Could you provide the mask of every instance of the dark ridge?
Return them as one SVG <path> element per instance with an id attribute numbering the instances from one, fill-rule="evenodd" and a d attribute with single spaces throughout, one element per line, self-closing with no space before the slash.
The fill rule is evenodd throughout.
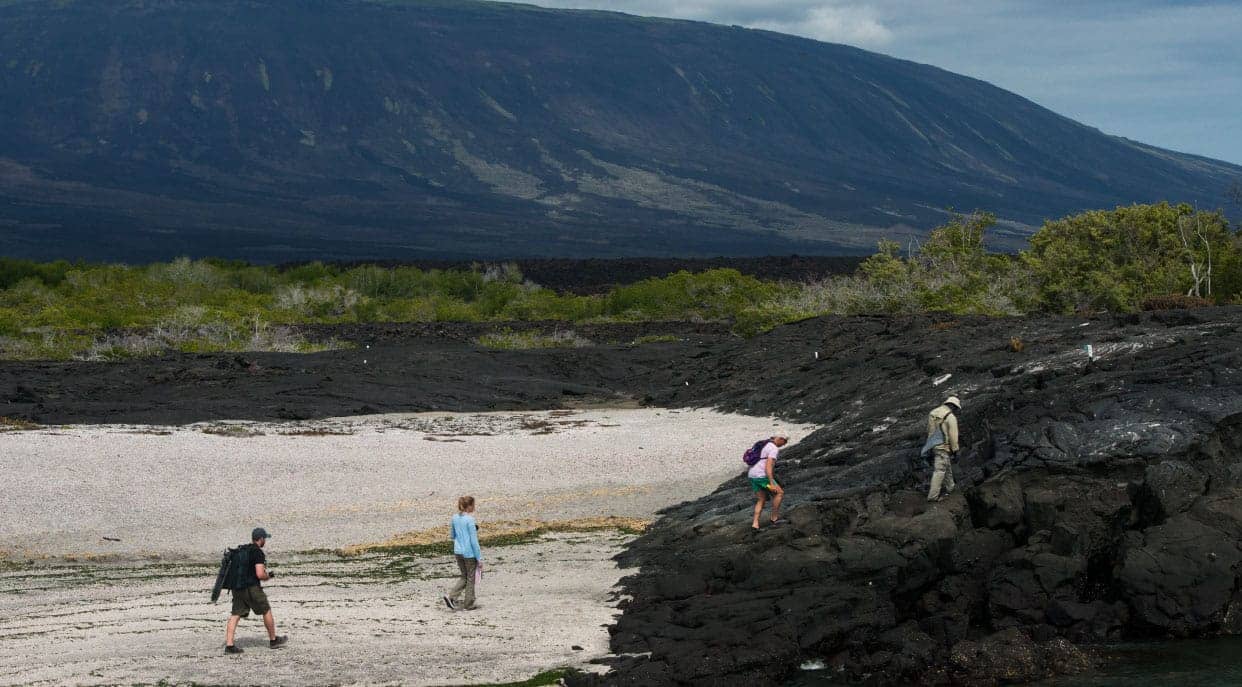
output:
<path id="1" fill-rule="evenodd" d="M 1011 251 L 1044 219 L 1090 208 L 1163 200 L 1220 208 L 1242 168 L 1108 136 L 981 81 L 858 49 L 736 27 L 465 0 L 316 0 L 291 4 L 250 0 L 120 0 L 109 2 L 10 0 L 0 6 L 0 245 L 7 256 L 135 261 L 214 256 L 272 263 L 313 260 L 760 255 L 839 255 L 871 251 L 881 236 L 909 241 L 944 221 L 946 208 L 992 210 L 1003 220 L 996 247 Z"/>

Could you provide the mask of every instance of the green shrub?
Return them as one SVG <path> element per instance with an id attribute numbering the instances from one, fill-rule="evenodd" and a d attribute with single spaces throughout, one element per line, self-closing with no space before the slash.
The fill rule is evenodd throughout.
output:
<path id="1" fill-rule="evenodd" d="M 486 334 L 477 338 L 475 342 L 481 347 L 500 350 L 515 350 L 561 348 L 578 348 L 592 346 L 594 343 L 572 331 L 560 331 L 549 334 L 529 330 L 518 332 L 511 330 Z"/>
<path id="2" fill-rule="evenodd" d="M 0 289 L 7 289 L 24 280 L 34 280 L 45 286 L 56 286 L 64 280 L 65 276 L 75 266 L 64 260 L 48 263 L 39 263 L 31 261 L 0 257 Z"/>
<path id="3" fill-rule="evenodd" d="M 359 303 L 360 297 L 357 292 L 337 284 L 318 286 L 295 285 L 283 287 L 275 293 L 273 305 L 275 309 L 290 312 L 300 319 L 316 320 L 337 319 L 352 311 Z"/>
<path id="4" fill-rule="evenodd" d="M 986 212 L 955 216 L 946 224 L 933 230 L 927 241 L 907 258 L 900 256 L 901 245 L 891 241 L 880 241 L 877 253 L 863 262 L 855 275 L 806 284 L 777 301 L 792 318 L 831 313 L 847 315 L 868 314 L 898 314 L 931 311 L 943 311 L 957 314 L 1018 315 L 1035 305 L 1036 297 L 1027 268 L 1013 257 L 989 253 L 986 248 L 987 233 L 995 223 L 995 218 Z M 779 319 L 774 313 L 768 319 Z"/>
<path id="5" fill-rule="evenodd" d="M 25 325 L 24 319 L 18 311 L 12 308 L 0 307 L 0 336 L 17 336 L 21 334 Z"/>
<path id="6" fill-rule="evenodd" d="M 603 299 L 595 296 L 560 295 L 548 289 L 529 289 L 507 303 L 504 308 L 494 316 L 498 319 L 524 321 L 555 320 L 578 322 L 601 317 L 604 313 L 605 307 Z"/>
<path id="7" fill-rule="evenodd" d="M 454 298 L 443 297 L 430 299 L 433 314 L 431 320 L 436 321 L 477 322 L 483 320 L 470 304 L 461 301 Z"/>
<path id="8" fill-rule="evenodd" d="M 280 284 L 280 277 L 272 268 L 245 266 L 227 272 L 233 288 L 252 294 L 271 294 Z"/>
<path id="9" fill-rule="evenodd" d="M 281 282 L 287 284 L 312 285 L 322 281 L 327 281 L 336 277 L 339 271 L 335 268 L 325 265 L 320 261 L 297 265 L 288 268 L 281 275 Z"/>
<path id="10" fill-rule="evenodd" d="M 775 306 L 750 308 L 741 312 L 734 318 L 732 331 L 739 336 L 749 337 L 764 333 L 778 326 L 814 316 L 797 310 Z"/>
<path id="11" fill-rule="evenodd" d="M 1053 311 L 1070 312 L 1081 309 L 1135 311 L 1145 298 L 1172 293 L 1196 294 L 1190 266 L 1193 261 L 1205 264 L 1210 251 L 1214 268 L 1236 269 L 1238 264 L 1238 245 L 1221 213 L 1201 212 L 1186 204 L 1175 206 L 1164 203 L 1091 211 L 1048 222 L 1031 238 L 1031 248 L 1022 256 L 1038 282 L 1043 306 Z M 1225 298 L 1233 293 L 1206 289 L 1207 284 L 1200 284 L 1198 296 Z M 1226 273 L 1224 281 L 1237 283 L 1236 275 Z"/>
<path id="12" fill-rule="evenodd" d="M 361 266 L 344 273 L 343 278 L 348 287 L 369 298 L 384 299 L 406 298 L 428 294 L 430 283 L 423 271 L 409 268 L 386 269 L 376 266 Z"/>
<path id="13" fill-rule="evenodd" d="M 658 335 L 645 335 L 637 337 L 629 344 L 635 346 L 659 343 L 671 343 L 680 342 L 681 338 L 675 335 L 669 334 L 662 334 Z"/>
<path id="14" fill-rule="evenodd" d="M 169 263 L 150 265 L 147 269 L 147 277 L 152 280 L 166 282 L 176 288 L 191 288 L 195 287 L 216 288 L 222 285 L 225 280 L 224 272 L 213 263 L 206 261 L 193 261 L 185 257 L 176 259 Z"/>
<path id="15" fill-rule="evenodd" d="M 732 269 L 715 269 L 696 274 L 682 271 L 667 277 L 647 279 L 631 285 L 617 287 L 605 297 L 604 315 L 623 320 L 659 320 L 686 319 L 704 321 L 729 319 L 772 298 L 777 290 L 775 285 L 763 282 Z"/>

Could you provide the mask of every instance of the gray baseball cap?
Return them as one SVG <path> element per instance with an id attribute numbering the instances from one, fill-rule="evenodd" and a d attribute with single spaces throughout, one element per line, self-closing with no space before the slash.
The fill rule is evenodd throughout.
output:
<path id="1" fill-rule="evenodd" d="M 268 539 L 272 536 L 262 527 L 258 527 L 252 530 L 252 541 L 256 541 L 260 539 Z"/>

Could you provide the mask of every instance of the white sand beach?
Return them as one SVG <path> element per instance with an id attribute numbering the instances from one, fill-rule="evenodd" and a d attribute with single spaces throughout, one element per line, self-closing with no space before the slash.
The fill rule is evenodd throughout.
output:
<path id="1" fill-rule="evenodd" d="M 278 577 L 265 585 L 280 632 L 291 637 L 287 646 L 269 650 L 261 621 L 252 617 L 241 622 L 236 643 L 246 652 L 238 657 L 222 655 L 224 626 L 231 605 L 227 593 L 214 606 L 208 599 L 215 566 L 188 564 L 62 564 L 0 573 L 0 685 L 244 684 L 249 685 L 467 685 L 520 681 L 550 669 L 579 665 L 608 652 L 606 626 L 616 613 L 611 591 L 619 576 L 612 559 L 627 537 L 613 533 L 551 535 L 534 544 L 485 550 L 487 572 L 479 589 L 478 610 L 452 613 L 439 600 L 455 569 L 450 557 L 371 555 L 345 559 L 328 554 L 283 554 L 274 550 L 269 558 Z"/>
<path id="2" fill-rule="evenodd" d="M 48 427 L 0 435 L 0 468 L 6 479 L 0 510 L 0 629 L 0 684 L 121 684 L 167 682 L 282 684 L 473 684 L 523 680 L 543 670 L 580 665 L 608 653 L 606 627 L 616 612 L 615 588 L 623 573 L 612 559 L 630 536 L 614 531 L 544 535 L 535 542 L 484 550 L 488 568 L 477 612 L 453 614 L 438 599 L 454 570 L 449 557 L 391 551 L 342 558 L 334 549 L 387 540 L 402 533 L 445 527 L 460 493 L 476 495 L 481 534 L 487 536 L 489 522 L 524 520 L 559 522 L 607 516 L 648 519 L 660 508 L 703 495 L 743 469 L 739 454 L 753 441 L 780 426 L 799 438 L 811 428 L 704 410 L 610 409 L 605 410 L 368 416 L 292 423 L 215 422 L 179 427 L 119 426 Z M 287 649 L 268 650 L 259 621 L 242 623 L 240 658 L 221 655 L 228 597 L 215 606 L 206 600 L 220 551 L 244 541 L 256 524 L 272 531 L 267 554 L 278 578 L 267 585 L 280 628 L 292 637 Z M 739 527 L 745 527 L 749 492 L 739 492 Z"/>

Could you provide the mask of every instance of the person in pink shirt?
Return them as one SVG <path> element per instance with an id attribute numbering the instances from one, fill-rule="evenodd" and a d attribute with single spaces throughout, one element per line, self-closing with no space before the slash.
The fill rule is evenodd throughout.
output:
<path id="1" fill-rule="evenodd" d="M 760 520 L 763 509 L 770 494 L 772 498 L 771 517 L 770 523 L 776 525 L 785 523 L 779 516 L 784 490 L 777 482 L 774 475 L 774 467 L 781 447 L 786 446 L 788 439 L 786 434 L 777 432 L 762 449 L 759 461 L 748 469 L 748 476 L 753 492 L 756 496 L 756 503 L 754 507 L 752 529 L 758 531 L 760 527 Z"/>

